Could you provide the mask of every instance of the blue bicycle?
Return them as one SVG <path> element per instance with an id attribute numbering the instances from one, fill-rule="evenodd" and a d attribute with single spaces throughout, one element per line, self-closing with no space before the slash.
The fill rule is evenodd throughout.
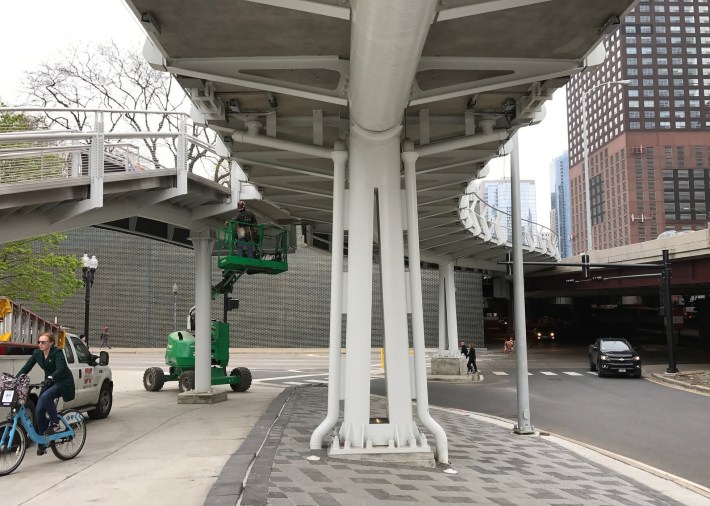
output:
<path id="1" fill-rule="evenodd" d="M 30 384 L 26 393 L 20 391 L 16 388 L 9 388 L 6 383 L 0 393 L 0 405 L 10 407 L 10 412 L 6 421 L 0 422 L 0 476 L 8 475 L 18 468 L 25 456 L 27 445 L 27 435 L 34 443 L 50 447 L 55 456 L 61 460 L 70 460 L 77 456 L 83 448 L 86 438 L 86 429 L 83 416 L 77 410 L 69 409 L 59 412 L 60 431 L 49 435 L 40 435 L 35 430 L 30 416 L 20 399 L 25 399 L 32 389 L 39 387 L 43 384 Z"/>

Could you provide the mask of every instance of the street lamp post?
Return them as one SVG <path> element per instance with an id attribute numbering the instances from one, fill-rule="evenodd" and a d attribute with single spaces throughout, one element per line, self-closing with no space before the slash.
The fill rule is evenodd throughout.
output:
<path id="1" fill-rule="evenodd" d="M 177 331 L 177 299 L 178 291 L 179 287 L 178 287 L 177 283 L 174 283 L 172 287 L 172 291 L 174 296 L 174 319 L 173 317 L 174 323 L 174 331 Z"/>
<path id="2" fill-rule="evenodd" d="M 592 232 L 591 202 L 589 168 L 589 163 L 588 159 L 589 155 L 587 115 L 587 95 L 595 89 L 603 86 L 616 84 L 625 86 L 631 84 L 631 80 L 622 80 L 618 81 L 611 81 L 600 83 L 590 88 L 582 93 L 582 111 L 583 133 L 583 164 L 584 174 L 585 196 L 586 226 L 587 252 L 592 251 L 593 247 Z"/>
<path id="3" fill-rule="evenodd" d="M 82 261 L 82 277 L 85 287 L 85 304 L 84 327 L 84 335 L 86 339 L 87 348 L 89 344 L 89 326 L 90 304 L 91 288 L 93 284 L 95 275 L 98 265 L 98 261 L 95 255 L 89 257 L 85 252 L 81 259 Z"/>

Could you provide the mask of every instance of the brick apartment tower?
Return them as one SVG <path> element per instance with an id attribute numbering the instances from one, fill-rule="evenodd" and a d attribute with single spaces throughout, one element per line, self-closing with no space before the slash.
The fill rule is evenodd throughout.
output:
<path id="1" fill-rule="evenodd" d="M 582 101 L 582 93 L 586 92 L 588 147 L 593 249 L 602 249 L 651 240 L 666 230 L 695 230 L 707 227 L 710 191 L 710 0 L 641 0 L 621 21 L 621 26 L 606 40 L 607 58 L 604 64 L 574 77 L 568 86 L 567 97 L 572 233 L 572 254 L 579 254 L 587 250 L 585 202 Z M 603 83 L 630 80 L 628 85 Z"/>

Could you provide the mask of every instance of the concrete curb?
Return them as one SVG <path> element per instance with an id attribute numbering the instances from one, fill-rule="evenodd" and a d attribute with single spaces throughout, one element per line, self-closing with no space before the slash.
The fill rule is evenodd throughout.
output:
<path id="1" fill-rule="evenodd" d="M 710 394 L 710 388 L 700 385 L 696 385 L 673 378 L 661 373 L 651 373 L 651 377 L 656 379 L 658 383 L 665 383 L 677 386 L 682 387 L 688 390 L 693 390 L 702 393 L 706 394 Z"/>

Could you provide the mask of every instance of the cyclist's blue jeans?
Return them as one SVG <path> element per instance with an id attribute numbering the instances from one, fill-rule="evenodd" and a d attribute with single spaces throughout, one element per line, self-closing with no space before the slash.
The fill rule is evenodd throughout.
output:
<path id="1" fill-rule="evenodd" d="M 57 423 L 59 420 L 55 403 L 55 400 L 61 396 L 58 385 L 52 385 L 51 387 L 43 391 L 39 397 L 36 407 L 36 413 L 35 420 L 37 433 L 41 435 L 47 430 L 48 422 Z M 47 419 L 45 415 L 49 415 L 49 422 Z"/>

